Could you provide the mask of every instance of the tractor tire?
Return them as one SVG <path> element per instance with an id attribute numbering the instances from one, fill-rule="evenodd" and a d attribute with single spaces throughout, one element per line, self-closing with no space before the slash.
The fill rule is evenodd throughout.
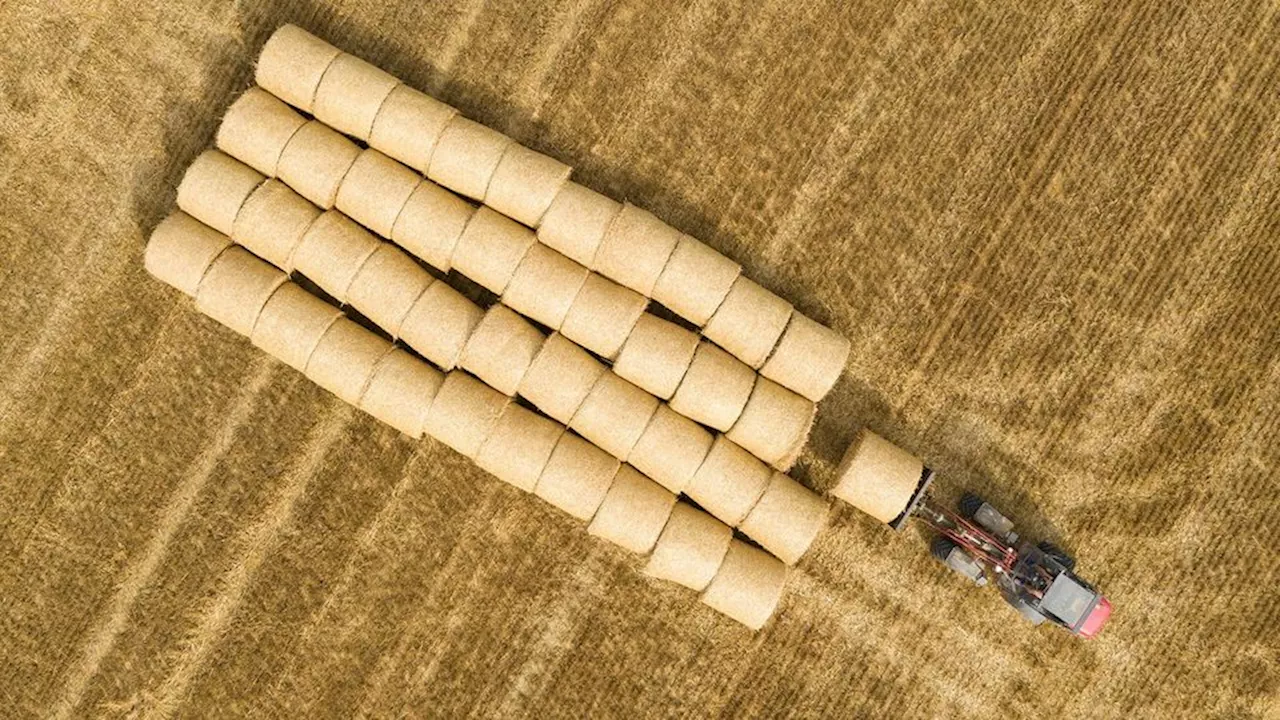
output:
<path id="1" fill-rule="evenodd" d="M 987 581 L 982 565 L 950 538 L 941 536 L 934 539 L 930 546 L 930 554 L 941 563 L 957 574 L 976 585 L 981 586 L 985 585 Z"/>
<path id="2" fill-rule="evenodd" d="M 1037 547 L 1045 554 L 1051 556 L 1069 571 L 1074 571 L 1075 565 L 1075 559 L 1053 543 L 1046 541 L 1038 543 Z"/>
<path id="3" fill-rule="evenodd" d="M 961 497 L 958 504 L 961 515 L 966 519 L 973 520 L 978 511 L 985 502 L 981 497 L 969 492 L 965 492 Z"/>
<path id="4" fill-rule="evenodd" d="M 954 549 L 958 547 L 956 543 L 948 538 L 940 536 L 934 539 L 930 546 L 930 552 L 933 557 L 941 563 L 946 564 L 950 554 Z"/>

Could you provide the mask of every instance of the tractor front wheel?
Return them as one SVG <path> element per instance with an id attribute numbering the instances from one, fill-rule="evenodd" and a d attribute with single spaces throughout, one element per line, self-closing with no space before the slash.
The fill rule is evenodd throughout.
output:
<path id="1" fill-rule="evenodd" d="M 1045 541 L 1039 543 L 1037 547 L 1044 553 L 1053 558 L 1069 571 L 1073 571 L 1075 566 L 1075 559 L 1053 543 Z"/>
<path id="2" fill-rule="evenodd" d="M 974 520 L 977 513 L 985 501 L 980 496 L 966 491 L 961 497 L 958 504 L 962 517 L 969 520 Z"/>
<path id="3" fill-rule="evenodd" d="M 951 552 L 959 546 L 955 542 L 946 537 L 939 536 L 934 539 L 930 546 L 930 553 L 935 559 L 946 565 Z"/>

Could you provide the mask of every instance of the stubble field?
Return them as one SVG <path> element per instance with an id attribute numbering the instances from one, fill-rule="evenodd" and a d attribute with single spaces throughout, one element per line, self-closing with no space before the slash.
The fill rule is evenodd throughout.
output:
<path id="1" fill-rule="evenodd" d="M 765 3 L 556 0 L 432 3 L 19 3 L 0 8 L 7 43 L 0 60 L 0 338 L 0 704 L 6 716 L 517 716 L 1274 717 L 1280 712 L 1280 436 L 1280 105 L 1276 3 Z M 574 165 L 579 182 L 643 206 L 743 263 L 749 275 L 853 340 L 848 372 L 825 402 L 795 477 L 822 492 L 854 431 L 863 424 L 924 457 L 940 472 L 939 493 L 981 492 L 1033 534 L 1065 545 L 1117 607 L 1109 628 L 1093 643 L 1023 625 L 994 592 L 971 589 L 932 561 L 918 530 L 895 534 L 844 505 L 794 573 L 775 621 L 754 635 L 699 604 L 692 592 L 644 578 L 631 556 L 591 538 L 569 517 L 489 477 L 437 442 L 414 443 L 350 408 L 192 309 L 190 302 L 144 274 L 144 238 L 169 209 L 183 168 L 211 142 L 220 113 L 251 80 L 253 59 L 271 30 L 293 21 L 526 143 Z"/>

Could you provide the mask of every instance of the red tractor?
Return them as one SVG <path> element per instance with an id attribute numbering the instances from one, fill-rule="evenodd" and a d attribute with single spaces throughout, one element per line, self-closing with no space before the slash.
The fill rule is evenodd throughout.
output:
<path id="1" fill-rule="evenodd" d="M 1075 559 L 1047 541 L 1036 544 L 1020 539 L 1011 521 L 983 499 L 969 493 L 961 498 L 958 513 L 934 503 L 928 493 L 935 473 L 915 457 L 875 435 L 865 431 L 846 453 L 833 494 L 900 530 L 914 517 L 938 532 L 930 552 L 945 565 L 980 586 L 993 582 L 1006 601 L 1035 626 L 1047 621 L 1060 626 L 1081 638 L 1095 637 L 1111 615 L 1112 605 L 1101 593 L 1074 573 Z"/>

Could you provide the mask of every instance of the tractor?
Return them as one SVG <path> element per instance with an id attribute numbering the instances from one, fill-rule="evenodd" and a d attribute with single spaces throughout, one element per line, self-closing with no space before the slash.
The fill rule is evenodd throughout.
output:
<path id="1" fill-rule="evenodd" d="M 938 533 L 929 548 L 934 558 L 980 587 L 992 583 L 1016 612 L 1036 626 L 1048 621 L 1086 639 L 1095 637 L 1111 615 L 1112 605 L 1098 590 L 1074 573 L 1075 559 L 1051 542 L 1034 543 L 1021 539 L 1010 520 L 989 503 L 974 494 L 963 495 L 955 512 L 938 503 L 929 494 L 935 473 L 914 456 L 866 430 L 848 450 L 838 472 L 839 481 L 832 493 L 900 531 L 914 518 Z"/>

